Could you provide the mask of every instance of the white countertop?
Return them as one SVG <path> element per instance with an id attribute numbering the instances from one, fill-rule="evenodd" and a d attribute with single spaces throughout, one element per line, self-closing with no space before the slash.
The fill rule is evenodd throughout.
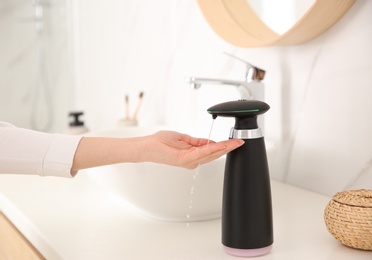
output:
<path id="1" fill-rule="evenodd" d="M 220 219 L 205 222 L 179 223 L 161 222 L 143 217 L 132 210 L 122 201 L 99 186 L 83 173 L 79 173 L 74 179 L 68 179 L 49 177 L 0 175 L 0 208 L 37 249 L 49 260 L 60 259 L 161 259 L 241 259 L 224 254 L 220 240 Z M 326 229 L 323 218 L 323 212 L 330 198 L 272 180 L 272 188 L 274 223 L 274 243 L 272 253 L 258 258 L 262 260 L 273 259 L 279 260 L 330 259 L 344 260 L 355 259 L 372 259 L 372 251 L 355 250 L 342 245 L 330 235 Z"/>

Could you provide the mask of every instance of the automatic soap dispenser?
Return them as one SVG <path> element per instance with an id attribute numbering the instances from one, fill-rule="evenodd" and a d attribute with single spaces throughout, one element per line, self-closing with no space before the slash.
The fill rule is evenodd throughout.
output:
<path id="1" fill-rule="evenodd" d="M 271 194 L 270 179 L 266 151 L 263 134 L 257 123 L 257 117 L 270 109 L 269 105 L 261 101 L 253 100 L 239 100 L 218 104 L 208 109 L 208 113 L 212 114 L 214 119 L 219 116 L 224 117 L 235 117 L 235 126 L 231 129 L 230 138 L 239 138 L 245 141 L 244 145 L 227 154 L 225 169 L 223 192 L 222 217 L 222 242 L 226 253 L 236 256 L 247 257 L 257 256 L 266 254 L 270 252 L 273 242 L 273 227 Z"/>

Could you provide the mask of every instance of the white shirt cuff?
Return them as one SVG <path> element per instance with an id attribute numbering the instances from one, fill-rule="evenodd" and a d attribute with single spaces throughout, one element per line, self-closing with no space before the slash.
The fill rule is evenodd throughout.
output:
<path id="1" fill-rule="evenodd" d="M 54 134 L 54 137 L 50 144 L 44 159 L 43 163 L 42 172 L 42 176 L 48 176 L 69 177 L 73 177 L 78 172 L 71 172 L 71 168 L 73 163 L 74 156 L 78 145 L 82 137 L 82 136 L 67 135 L 59 134 Z"/>

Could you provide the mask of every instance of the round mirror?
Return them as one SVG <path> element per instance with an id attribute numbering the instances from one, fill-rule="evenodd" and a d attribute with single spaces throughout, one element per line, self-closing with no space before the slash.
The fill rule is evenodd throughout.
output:
<path id="1" fill-rule="evenodd" d="M 228 42 L 239 47 L 259 47 L 273 45 L 289 45 L 303 43 L 319 35 L 328 29 L 342 17 L 353 4 L 356 0 L 316 0 L 312 3 L 301 1 L 301 6 L 299 7 L 298 1 L 283 0 L 281 1 L 274 1 L 262 0 L 258 2 L 254 0 L 198 0 L 199 6 L 202 12 L 212 29 L 221 37 Z M 288 15 L 283 14 L 281 10 L 285 9 L 288 11 L 290 4 L 293 11 L 289 20 Z M 274 28 L 269 25 L 274 23 L 276 26 L 280 24 L 282 28 Z M 273 11 L 278 13 L 275 15 L 272 14 Z M 295 2 L 295 8 L 293 8 L 293 2 Z M 280 8 L 277 7 L 280 2 Z M 279 24 L 277 18 L 281 21 Z"/>
<path id="2" fill-rule="evenodd" d="M 279 34 L 283 34 L 296 24 L 304 14 L 308 11 L 313 4 L 315 0 L 279 0 L 247 0 L 249 4 L 254 11 L 257 15 L 270 29 Z"/>

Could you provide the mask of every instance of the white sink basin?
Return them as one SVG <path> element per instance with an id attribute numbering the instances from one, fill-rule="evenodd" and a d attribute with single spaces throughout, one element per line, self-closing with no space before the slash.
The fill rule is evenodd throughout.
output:
<path id="1" fill-rule="evenodd" d="M 145 215 L 155 219 L 170 221 L 181 221 L 188 222 L 206 220 L 217 218 L 221 216 L 222 198 L 223 176 L 224 172 L 225 156 L 212 162 L 200 166 L 194 170 L 187 170 L 182 168 L 152 163 L 126 163 L 94 168 L 86 170 L 87 174 L 106 188 L 131 204 Z M 159 130 L 165 130 L 170 128 L 162 127 L 146 128 L 134 127 L 90 134 L 93 136 L 126 137 L 141 136 L 157 132 Z M 266 143 L 269 165 L 272 160 L 274 150 L 274 146 L 270 143 Z M 180 131 L 186 133 L 188 131 Z"/>

